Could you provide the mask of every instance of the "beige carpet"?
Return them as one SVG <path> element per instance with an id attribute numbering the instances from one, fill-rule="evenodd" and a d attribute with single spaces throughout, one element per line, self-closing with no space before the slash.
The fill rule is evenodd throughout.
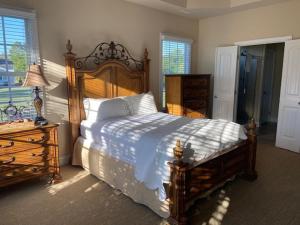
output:
<path id="1" fill-rule="evenodd" d="M 0 225 L 135 225 L 159 225 L 165 223 L 150 210 L 143 206 L 135 203 L 128 198 L 114 190 L 104 183 L 79 168 L 69 166 L 62 168 L 63 182 L 49 187 L 43 182 L 37 181 L 15 186 L 0 192 Z M 300 154 L 293 153 L 288 151 L 275 148 L 272 143 L 273 138 L 269 136 L 259 140 L 257 167 L 259 175 L 258 180 L 252 183 L 239 179 L 227 184 L 224 188 L 217 191 L 208 199 L 200 200 L 193 210 L 192 225 L 215 225 L 219 224 L 230 225 L 300 225 Z"/>

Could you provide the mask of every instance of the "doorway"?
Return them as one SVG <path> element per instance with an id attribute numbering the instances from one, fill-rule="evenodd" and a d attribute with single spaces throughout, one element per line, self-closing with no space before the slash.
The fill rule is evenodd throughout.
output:
<path id="1" fill-rule="evenodd" d="M 260 128 L 260 133 L 273 135 L 273 142 L 276 131 L 276 141 L 275 145 L 280 148 L 287 149 L 295 152 L 300 153 L 300 65 L 299 61 L 300 55 L 300 39 L 293 40 L 290 36 L 282 37 L 240 42 L 236 42 L 234 46 L 218 47 L 216 50 L 215 65 L 212 115 L 214 119 L 222 119 L 237 122 L 237 117 L 242 124 L 246 117 L 253 117 L 257 119 L 257 124 Z M 263 56 L 251 54 L 242 48 L 257 46 L 264 47 Z M 240 67 L 239 58 L 245 56 L 245 64 L 244 69 Z M 247 103 L 240 102 L 238 117 L 238 96 Z M 249 91 L 249 86 L 254 87 L 254 92 Z M 244 77 L 239 77 L 239 73 L 243 74 L 244 71 Z M 239 83 L 245 86 L 243 88 L 239 87 Z M 251 94 L 247 96 L 247 89 Z M 283 43 L 276 46 L 275 43 Z M 244 91 L 246 96 L 241 95 Z M 250 105 L 250 109 L 245 107 Z M 268 70 L 272 73 L 267 72 Z"/>
<path id="2" fill-rule="evenodd" d="M 277 43 L 275 44 L 270 44 L 251 46 L 245 46 L 240 48 L 239 71 L 237 93 L 237 106 L 236 121 L 241 124 L 246 124 L 250 118 L 254 118 L 259 128 L 260 134 L 275 142 L 278 117 L 280 93 L 282 76 L 284 49 L 284 43 Z"/>

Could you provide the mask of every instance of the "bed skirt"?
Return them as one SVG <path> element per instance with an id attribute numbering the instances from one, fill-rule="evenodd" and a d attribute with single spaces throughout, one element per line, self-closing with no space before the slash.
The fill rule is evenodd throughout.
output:
<path id="1" fill-rule="evenodd" d="M 85 140 L 81 137 L 79 137 L 76 142 L 74 146 L 74 150 L 72 164 L 81 166 L 90 173 L 108 184 L 112 187 L 119 190 L 124 194 L 129 197 L 134 201 L 141 204 L 145 205 L 155 212 L 155 213 L 164 218 L 168 218 L 170 213 L 169 212 L 169 206 L 168 201 L 160 201 L 158 198 L 158 190 L 151 190 L 145 187 L 145 185 L 135 179 L 133 166 L 123 161 L 117 159 L 108 155 L 103 151 L 97 149 L 89 144 L 85 143 Z"/>

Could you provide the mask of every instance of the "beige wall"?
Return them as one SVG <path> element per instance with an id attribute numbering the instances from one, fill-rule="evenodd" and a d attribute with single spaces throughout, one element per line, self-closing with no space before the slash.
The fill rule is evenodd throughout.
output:
<path id="1" fill-rule="evenodd" d="M 31 9 L 33 8 L 33 4 L 34 0 L 21 0 L 23 1 L 17 0 L 0 0 L 0 7 L 5 7 L 17 9 Z"/>
<path id="2" fill-rule="evenodd" d="M 299 24 L 300 18 L 300 0 L 292 0 L 282 3 L 278 3 L 270 6 L 258 8 L 231 14 L 215 17 L 199 20 L 199 27 L 198 52 L 198 72 L 203 73 L 214 73 L 214 64 L 215 48 L 219 46 L 226 46 L 233 45 L 234 42 L 241 41 L 272 37 L 291 35 L 295 38 L 300 38 L 300 28 Z"/>
<path id="3" fill-rule="evenodd" d="M 150 88 L 153 92 L 158 100 L 159 90 L 159 76 L 160 72 L 159 67 L 159 36 L 160 32 L 167 32 L 193 39 L 194 40 L 193 57 L 193 70 L 196 70 L 198 27 L 198 21 L 185 18 L 165 13 L 133 4 L 120 0 L 32 0 L 15 1 L 6 0 L 0 2 L 15 7 L 21 7 L 32 8 L 36 10 L 38 18 L 38 27 L 39 33 L 40 51 L 44 64 L 44 71 L 51 85 L 46 94 L 46 100 L 45 104 L 46 116 L 50 121 L 62 123 L 59 130 L 59 138 L 62 160 L 66 159 L 69 151 L 68 116 L 67 93 L 66 81 L 63 56 L 67 39 L 71 39 L 75 53 L 81 56 L 87 55 L 100 42 L 113 40 L 121 43 L 125 45 L 133 55 L 139 58 L 143 56 L 144 48 L 148 48 L 149 56 L 151 60 L 150 75 Z"/>

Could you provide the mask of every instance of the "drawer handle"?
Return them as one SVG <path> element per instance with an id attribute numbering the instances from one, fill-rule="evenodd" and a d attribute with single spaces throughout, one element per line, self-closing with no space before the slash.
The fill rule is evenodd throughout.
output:
<path id="1" fill-rule="evenodd" d="M 13 141 L 9 141 L 9 144 L 5 145 L 0 145 L 1 150 L 2 149 L 11 147 L 15 144 L 14 143 Z"/>
<path id="2" fill-rule="evenodd" d="M 15 171 L 10 172 L 9 170 L 8 173 L 4 174 L 5 175 L 0 175 L 0 180 L 8 180 L 12 178 L 14 178 L 14 176 L 18 175 L 18 172 L 14 170 Z"/>
<path id="3" fill-rule="evenodd" d="M 48 152 L 44 151 L 40 154 L 32 153 L 32 156 L 35 157 L 47 157 L 48 156 Z"/>
<path id="4" fill-rule="evenodd" d="M 28 138 L 27 140 L 32 143 L 43 143 L 47 141 L 47 137 L 44 135 L 40 138 L 42 139 L 37 140 L 33 138 Z"/>
<path id="5" fill-rule="evenodd" d="M 37 167 L 35 167 L 30 170 L 35 173 L 43 171 L 45 171 L 49 168 L 47 167 L 39 167 L 41 168 Z"/>
<path id="6" fill-rule="evenodd" d="M 0 165 L 6 165 L 11 163 L 15 161 L 16 158 L 14 156 L 10 159 L 5 161 L 0 161 Z"/>

